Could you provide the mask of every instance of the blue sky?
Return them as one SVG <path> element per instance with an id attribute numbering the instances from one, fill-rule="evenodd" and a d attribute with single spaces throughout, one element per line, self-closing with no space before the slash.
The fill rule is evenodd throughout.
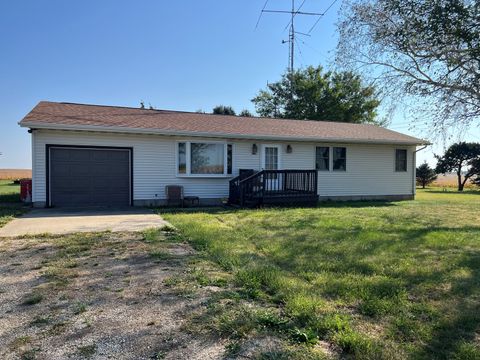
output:
<path id="1" fill-rule="evenodd" d="M 287 14 L 264 14 L 257 29 L 253 30 L 265 0 L 218 0 L 134 1 L 112 0 L 93 1 L 37 0 L 16 0 L 0 2 L 0 153 L 0 168 L 29 168 L 31 159 L 30 139 L 26 129 L 20 129 L 17 123 L 39 100 L 136 106 L 143 100 L 157 108 L 194 111 L 201 109 L 209 111 L 217 104 L 231 105 L 238 111 L 244 108 L 254 109 L 250 99 L 268 82 L 277 81 L 287 66 L 288 45 L 280 42 L 289 35 L 285 29 L 289 19 Z M 310 37 L 299 37 L 296 66 L 317 65 L 331 66 L 336 42 L 335 22 L 341 1 L 338 1 L 320 21 Z M 321 12 L 330 5 L 332 1 L 306 0 L 302 10 Z M 297 17 L 296 24 L 298 31 L 308 31 L 317 18 Z M 392 123 L 392 128 L 408 133 L 407 120 L 398 115 Z M 270 0 L 267 8 L 286 9 L 290 7 L 290 0 Z M 480 141 L 480 132 L 476 128 L 466 139 Z M 420 161 L 433 158 L 430 150 L 418 157 Z M 417 130 L 413 135 L 426 136 Z M 435 146 L 435 151 L 441 151 L 441 146 Z"/>

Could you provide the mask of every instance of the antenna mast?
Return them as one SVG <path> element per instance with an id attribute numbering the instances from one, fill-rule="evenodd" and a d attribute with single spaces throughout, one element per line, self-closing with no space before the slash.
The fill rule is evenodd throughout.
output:
<path id="1" fill-rule="evenodd" d="M 290 59 L 289 64 L 289 72 L 293 74 L 294 66 L 294 53 L 295 37 L 294 20 L 295 4 L 295 0 L 292 0 L 291 21 L 290 27 L 289 42 L 289 55 Z"/>
<path id="2" fill-rule="evenodd" d="M 306 0 L 304 0 L 300 6 L 296 11 L 295 6 L 295 0 L 292 0 L 292 5 L 291 10 L 277 10 L 265 9 L 265 7 L 269 0 L 267 0 L 264 7 L 261 11 L 260 16 L 257 22 L 257 26 L 263 13 L 279 13 L 290 14 L 290 18 L 289 27 L 289 33 L 288 40 L 282 40 L 282 43 L 289 43 L 289 64 L 288 69 L 291 74 L 294 70 L 295 44 L 295 38 L 296 34 L 311 36 L 305 33 L 297 32 L 295 30 L 294 20 L 296 15 L 323 16 L 325 13 L 302 12 L 300 10 Z"/>

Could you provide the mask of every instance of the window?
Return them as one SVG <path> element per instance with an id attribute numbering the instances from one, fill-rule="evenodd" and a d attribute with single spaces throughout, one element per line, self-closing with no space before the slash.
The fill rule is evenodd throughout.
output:
<path id="1" fill-rule="evenodd" d="M 191 174 L 224 174 L 224 144 L 191 143 Z"/>
<path id="2" fill-rule="evenodd" d="M 181 175 L 204 176 L 220 176 L 230 174 L 232 174 L 233 166 L 233 146 L 229 144 L 213 142 L 179 142 L 177 149 L 177 174 Z"/>
<path id="3" fill-rule="evenodd" d="M 278 162 L 279 164 L 278 157 L 278 147 L 273 147 L 267 146 L 269 147 L 265 147 L 264 152 L 265 150 L 265 166 L 264 166 L 266 170 L 278 170 Z"/>
<path id="4" fill-rule="evenodd" d="M 330 158 L 330 148 L 328 147 L 316 147 L 316 169 L 322 171 L 329 171 L 330 169 L 330 164 L 329 166 Z"/>
<path id="5" fill-rule="evenodd" d="M 333 170 L 336 171 L 346 171 L 346 148 L 344 147 L 334 147 L 333 150 Z"/>
<path id="6" fill-rule="evenodd" d="M 398 172 L 406 172 L 407 170 L 407 150 L 403 149 L 396 149 L 395 158 L 395 170 Z"/>
<path id="7" fill-rule="evenodd" d="M 232 144 L 227 144 L 227 174 L 232 174 L 233 166 L 233 148 Z"/>
<path id="8" fill-rule="evenodd" d="M 179 143 L 178 146 L 178 173 L 181 174 L 185 174 L 186 172 L 186 143 Z"/>

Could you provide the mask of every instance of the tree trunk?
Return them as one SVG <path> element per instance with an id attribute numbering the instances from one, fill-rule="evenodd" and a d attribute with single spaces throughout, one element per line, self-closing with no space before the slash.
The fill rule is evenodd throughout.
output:
<path id="1" fill-rule="evenodd" d="M 458 187 L 458 191 L 463 191 L 464 187 L 464 183 L 463 185 L 461 175 L 461 171 L 460 168 L 458 172 L 457 170 Z"/>

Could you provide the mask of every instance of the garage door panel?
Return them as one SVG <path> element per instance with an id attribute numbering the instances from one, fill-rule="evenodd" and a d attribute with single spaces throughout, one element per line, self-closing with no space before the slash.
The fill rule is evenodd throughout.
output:
<path id="1" fill-rule="evenodd" d="M 55 194 L 57 191 L 68 192 L 90 192 L 90 180 L 87 178 L 76 178 L 64 177 L 62 178 L 58 178 L 52 181 L 51 186 Z"/>
<path id="2" fill-rule="evenodd" d="M 109 206 L 121 206 L 130 204 L 130 154 L 129 150 L 50 148 L 50 176 L 51 206 L 90 206 L 94 205 Z"/>
<path id="3" fill-rule="evenodd" d="M 130 172 L 128 167 L 123 168 L 123 167 L 114 166 L 113 167 L 111 163 L 107 163 L 103 164 L 92 164 L 90 168 L 89 170 L 88 168 L 89 173 L 94 172 L 99 177 L 109 177 L 113 179 L 117 178 L 118 177 L 123 177 L 127 179 L 128 181 L 129 174 Z"/>
<path id="4" fill-rule="evenodd" d="M 88 162 L 92 157 L 91 152 L 87 150 L 83 150 L 71 149 L 70 150 L 66 150 L 69 154 L 69 159 L 70 161 L 83 162 Z"/>

